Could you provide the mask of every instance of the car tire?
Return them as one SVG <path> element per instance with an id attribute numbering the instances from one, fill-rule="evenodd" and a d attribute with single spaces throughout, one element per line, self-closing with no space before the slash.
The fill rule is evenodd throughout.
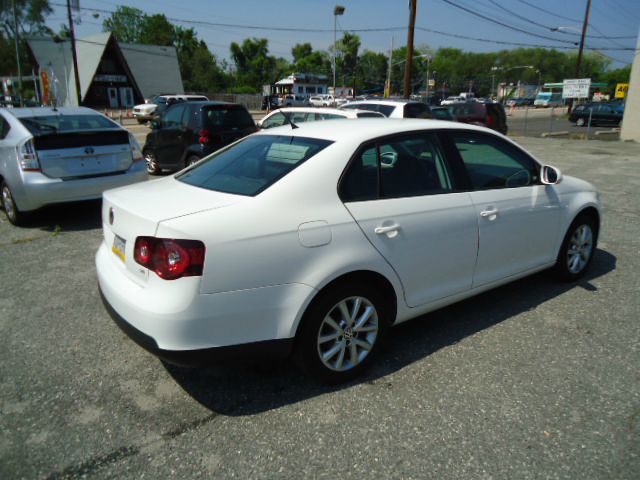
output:
<path id="1" fill-rule="evenodd" d="M 383 335 L 389 322 L 388 311 L 380 300 L 380 296 L 371 285 L 357 283 L 342 283 L 323 291 L 317 296 L 304 314 L 299 331 L 294 354 L 299 364 L 310 376 L 324 383 L 332 384 L 344 382 L 357 376 L 368 366 L 377 351 Z"/>
<path id="2" fill-rule="evenodd" d="M 585 122 L 586 123 L 584 118 L 578 118 L 576 121 L 576 126 L 580 127 L 585 126 Z"/>
<path id="3" fill-rule="evenodd" d="M 201 158 L 195 155 L 191 155 L 187 157 L 185 161 L 185 167 L 188 167 L 197 163 L 200 159 Z"/>
<path id="4" fill-rule="evenodd" d="M 571 224 L 564 238 L 556 260 L 555 271 L 558 277 L 562 280 L 571 282 L 576 280 L 582 276 L 587 270 L 591 263 L 597 242 L 597 224 L 593 217 L 584 213 L 579 215 Z"/>
<path id="5" fill-rule="evenodd" d="M 161 173 L 161 169 L 158 164 L 155 154 L 149 150 L 144 150 L 144 157 L 146 161 L 147 165 L 147 170 L 150 175 L 158 175 Z"/>
<path id="6" fill-rule="evenodd" d="M 2 181 L 0 184 L 0 196 L 2 207 L 9 222 L 17 226 L 21 225 L 24 222 L 25 214 L 19 210 L 15 203 L 12 193 L 9 187 L 6 182 Z"/>

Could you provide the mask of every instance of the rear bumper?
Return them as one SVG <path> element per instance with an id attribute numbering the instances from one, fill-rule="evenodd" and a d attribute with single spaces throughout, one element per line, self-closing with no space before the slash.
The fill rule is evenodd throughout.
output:
<path id="1" fill-rule="evenodd" d="M 147 180 L 148 176 L 145 161 L 139 161 L 132 164 L 128 170 L 120 174 L 67 180 L 51 178 L 39 172 L 22 172 L 20 181 L 10 184 L 15 201 L 19 210 L 24 211 L 35 210 L 50 204 L 81 201 L 101 198 L 103 191 Z"/>
<path id="2" fill-rule="evenodd" d="M 290 355 L 293 349 L 294 339 L 290 338 L 256 342 L 229 346 L 177 351 L 160 348 L 154 339 L 134 327 L 115 311 L 106 299 L 100 288 L 101 298 L 106 309 L 116 325 L 132 340 L 144 349 L 163 360 L 179 366 L 196 367 L 231 361 L 243 363 L 248 362 L 255 362 L 265 359 L 273 360 L 278 359 L 283 359 Z"/>
<path id="3" fill-rule="evenodd" d="M 112 253 L 110 247 L 103 242 L 96 255 L 96 268 L 101 294 L 108 312 L 121 329 L 143 348 L 168 361 L 184 365 L 199 365 L 229 358 L 248 359 L 285 356 L 290 352 L 301 315 L 314 291 L 311 287 L 299 284 L 290 284 L 208 294 L 199 293 L 200 277 L 186 277 L 170 282 L 158 279 L 153 272 L 146 281 L 135 281 L 131 278 L 127 265 Z M 133 261 L 127 255 L 126 262 Z"/>

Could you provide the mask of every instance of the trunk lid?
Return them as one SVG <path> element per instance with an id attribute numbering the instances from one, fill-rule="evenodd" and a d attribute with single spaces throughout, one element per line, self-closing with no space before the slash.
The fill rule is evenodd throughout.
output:
<path id="1" fill-rule="evenodd" d="M 34 143 L 42 171 L 46 175 L 52 178 L 58 178 L 68 180 L 79 178 L 118 174 L 129 169 L 133 163 L 128 133 L 124 130 L 93 130 L 85 132 L 79 131 L 66 133 L 62 132 L 34 136 Z"/>

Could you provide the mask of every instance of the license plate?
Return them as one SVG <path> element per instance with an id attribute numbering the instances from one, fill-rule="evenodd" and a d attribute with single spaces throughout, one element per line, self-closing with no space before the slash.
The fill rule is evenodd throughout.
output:
<path id="1" fill-rule="evenodd" d="M 117 256 L 124 262 L 125 260 L 125 252 L 126 240 L 122 238 L 117 235 L 115 235 L 112 247 L 112 252 Z"/>

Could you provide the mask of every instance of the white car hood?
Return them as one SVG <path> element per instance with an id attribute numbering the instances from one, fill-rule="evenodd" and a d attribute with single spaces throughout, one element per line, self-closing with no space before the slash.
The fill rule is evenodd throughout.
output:
<path id="1" fill-rule="evenodd" d="M 219 192 L 197 187 L 179 181 L 172 177 L 144 182 L 104 192 L 104 202 L 156 224 L 163 221 L 203 211 L 225 207 L 249 199 L 250 197 Z"/>

